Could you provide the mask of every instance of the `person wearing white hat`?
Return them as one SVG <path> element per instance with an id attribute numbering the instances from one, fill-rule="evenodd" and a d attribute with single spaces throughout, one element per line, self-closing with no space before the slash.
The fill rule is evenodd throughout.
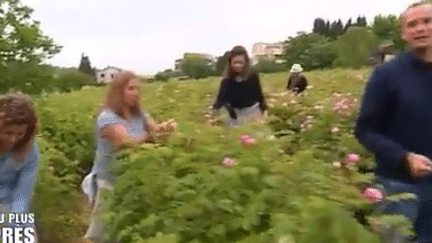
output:
<path id="1" fill-rule="evenodd" d="M 298 93 L 298 94 L 304 91 L 308 85 L 307 80 L 302 73 L 303 69 L 300 64 L 294 64 L 291 68 L 290 72 L 291 74 L 288 81 L 287 89 L 292 91 Z"/>

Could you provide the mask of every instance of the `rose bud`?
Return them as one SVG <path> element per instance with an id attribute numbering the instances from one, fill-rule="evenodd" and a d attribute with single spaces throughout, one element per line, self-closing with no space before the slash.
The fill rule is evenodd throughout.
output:
<path id="1" fill-rule="evenodd" d="M 368 202 L 373 204 L 376 203 L 381 202 L 383 198 L 383 194 L 378 189 L 374 188 L 367 188 L 363 193 L 362 195 L 364 199 L 368 201 Z"/>
<path id="2" fill-rule="evenodd" d="M 352 165 L 356 164 L 359 160 L 360 159 L 359 155 L 358 155 L 355 153 L 349 153 L 345 161 L 347 164 Z"/>

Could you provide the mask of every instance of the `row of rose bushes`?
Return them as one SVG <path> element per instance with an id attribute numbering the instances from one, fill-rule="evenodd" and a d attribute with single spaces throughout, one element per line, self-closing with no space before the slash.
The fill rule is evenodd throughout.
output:
<path id="1" fill-rule="evenodd" d="M 372 210 L 373 206 L 386 201 L 405 199 L 411 195 L 394 195 L 386 198 L 379 189 L 370 186 L 374 164 L 372 155 L 358 143 L 353 135 L 353 128 L 358 106 L 357 99 L 349 94 L 335 94 L 317 104 L 307 102 L 308 93 L 298 96 L 286 92 L 270 95 L 268 116 L 264 123 L 252 124 L 229 130 L 225 129 L 221 120 L 217 121 L 207 114 L 202 114 L 204 120 L 209 119 L 207 124 L 190 123 L 184 126 L 165 144 L 153 146 L 149 145 L 123 153 L 115 170 L 120 178 L 113 192 L 107 192 L 109 209 L 106 219 L 109 223 L 108 236 L 122 242 L 270 242 L 378 242 L 378 235 L 390 226 L 411 235 L 411 224 L 402 216 L 381 214 Z"/>

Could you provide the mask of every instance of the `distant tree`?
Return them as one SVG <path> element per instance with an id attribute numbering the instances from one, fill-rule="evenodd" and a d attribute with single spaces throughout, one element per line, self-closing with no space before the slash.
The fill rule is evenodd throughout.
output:
<path id="1" fill-rule="evenodd" d="M 79 71 L 83 73 L 87 74 L 91 76 L 95 76 L 95 71 L 91 66 L 91 64 L 88 56 L 86 56 L 83 52 L 81 59 L 80 64 L 78 68 Z"/>
<path id="2" fill-rule="evenodd" d="M 230 52 L 228 51 L 226 51 L 223 56 L 218 57 L 216 65 L 216 75 L 221 76 L 227 65 L 228 64 Z"/>
<path id="3" fill-rule="evenodd" d="M 321 18 L 317 18 L 314 20 L 313 29 L 313 33 L 322 34 L 325 32 L 326 24 L 325 20 Z"/>
<path id="4" fill-rule="evenodd" d="M 347 31 L 349 27 L 353 26 L 353 25 L 351 17 L 347 22 L 344 28 L 344 33 L 346 33 L 346 31 Z"/>
<path id="5" fill-rule="evenodd" d="M 285 71 L 289 68 L 283 63 L 279 63 L 277 59 L 271 57 L 265 56 L 261 56 L 257 58 L 258 60 L 257 64 L 252 67 L 253 71 L 257 72 L 258 73 L 269 73 Z"/>
<path id="6" fill-rule="evenodd" d="M 0 28 L 1 32 L 0 45 L 0 62 L 17 61 L 39 63 L 54 56 L 55 54 L 59 53 L 62 47 L 55 44 L 51 38 L 43 34 L 42 30 L 40 28 L 40 22 L 31 19 L 31 14 L 33 13 L 33 9 L 23 5 L 17 0 L 0 0 Z"/>
<path id="7" fill-rule="evenodd" d="M 355 25 L 361 27 L 366 27 L 367 25 L 367 21 L 365 16 L 361 17 L 360 15 L 357 19 L 357 21 Z"/>
<path id="8" fill-rule="evenodd" d="M 173 78 L 178 77 L 183 75 L 182 71 L 176 71 L 172 69 L 166 69 L 162 72 L 159 72 L 154 76 L 155 80 L 162 81 L 167 81 L 171 78 Z"/>
<path id="9" fill-rule="evenodd" d="M 341 20 L 340 19 L 337 21 L 335 21 L 331 24 L 329 32 L 329 36 L 327 36 L 333 40 L 338 39 L 336 38 L 342 34 L 343 34 L 343 27 L 344 27 Z"/>
<path id="10" fill-rule="evenodd" d="M 337 42 L 338 52 L 338 57 L 341 64 L 343 66 L 355 68 L 359 68 L 366 64 L 368 60 L 373 49 L 377 47 L 378 41 L 377 37 L 366 27 L 359 27 L 355 26 L 348 29 L 346 33 L 339 37 Z"/>
<path id="11" fill-rule="evenodd" d="M 330 66 L 337 56 L 337 51 L 329 38 L 319 34 L 315 33 L 308 34 L 306 33 L 299 33 L 299 35 L 295 37 L 290 37 L 287 41 L 286 49 L 285 54 L 286 64 L 289 66 L 295 63 L 301 64 L 305 70 L 309 70 L 317 68 L 322 68 Z"/>
<path id="12" fill-rule="evenodd" d="M 329 37 L 331 33 L 330 32 L 330 22 L 328 19 L 327 22 L 326 22 L 323 34 L 324 36 Z"/>
<path id="13" fill-rule="evenodd" d="M 386 16 L 379 15 L 375 17 L 371 27 L 373 33 L 382 41 L 392 41 L 394 44 L 395 49 L 400 50 L 398 51 L 403 51 L 405 45 L 403 41 L 400 36 L 400 23 L 398 18 L 394 15 L 390 15 Z"/>
<path id="14" fill-rule="evenodd" d="M 183 67 L 182 69 L 184 73 L 185 74 L 192 78 L 198 79 L 203 78 L 205 78 L 212 75 L 213 71 L 211 66 L 208 60 L 202 56 L 198 54 L 185 54 L 183 60 Z"/>
<path id="15" fill-rule="evenodd" d="M 169 80 L 169 77 L 165 74 L 162 72 L 158 72 L 160 73 L 157 73 L 154 77 L 155 80 L 160 81 L 161 81 L 165 82 Z"/>
<path id="16" fill-rule="evenodd" d="M 5 91 L 11 89 L 16 89 L 28 93 L 37 93 L 51 86 L 52 76 L 52 69 L 41 63 L 59 53 L 62 47 L 54 43 L 53 39 L 43 33 L 40 27 L 40 22 L 34 20 L 30 17 L 34 10 L 24 5 L 19 0 L 0 0 L 0 90 Z"/>

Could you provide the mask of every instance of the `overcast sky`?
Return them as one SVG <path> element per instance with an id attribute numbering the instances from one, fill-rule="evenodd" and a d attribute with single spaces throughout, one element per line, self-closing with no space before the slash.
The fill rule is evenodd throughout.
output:
<path id="1" fill-rule="evenodd" d="M 255 42 L 273 42 L 285 40 L 289 36 L 294 36 L 299 31 L 311 31 L 314 19 L 320 17 L 331 21 L 341 18 L 344 23 L 351 17 L 355 18 L 359 15 L 365 15 L 369 23 L 377 14 L 400 14 L 413 0 L 296 0 L 215 0 L 211 1 L 205 0 L 20 0 L 34 9 L 33 19 L 41 21 L 43 31 L 58 43 L 64 46 L 62 52 L 49 61 L 53 64 L 63 66 L 78 66 L 82 52 L 89 56 L 92 66 L 103 68 L 109 65 L 132 70 L 140 74 L 153 74 L 158 71 L 173 67 L 175 58 L 181 58 L 184 52 L 201 52 L 219 56 L 235 45 L 243 45 L 250 51 Z"/>

